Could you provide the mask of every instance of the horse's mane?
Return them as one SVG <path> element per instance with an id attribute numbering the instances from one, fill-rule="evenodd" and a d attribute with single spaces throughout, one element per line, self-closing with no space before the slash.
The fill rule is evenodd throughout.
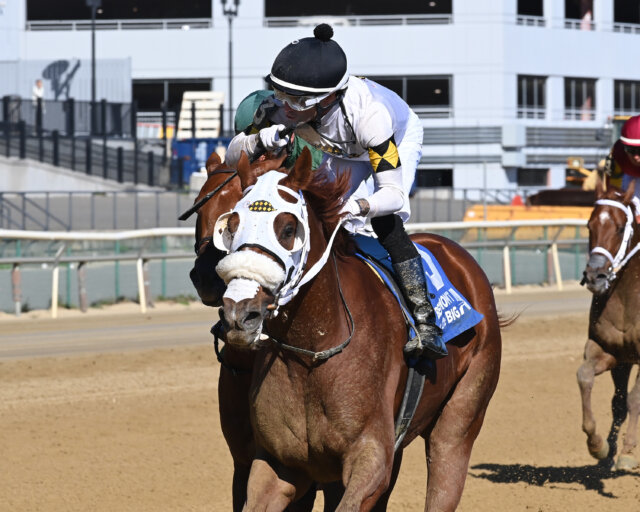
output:
<path id="1" fill-rule="evenodd" d="M 601 199 L 609 199 L 618 201 L 622 201 L 625 192 L 621 189 L 611 185 L 609 185 L 606 190 L 600 198 Z"/>
<path id="2" fill-rule="evenodd" d="M 341 217 L 341 210 L 347 193 L 350 187 L 350 172 L 341 173 L 335 180 L 329 178 L 328 173 L 322 172 L 321 168 L 313 172 L 313 177 L 309 182 L 300 184 L 300 189 L 304 192 L 309 206 L 318 218 L 322 225 L 325 238 L 329 238 L 333 232 Z M 334 250 L 339 253 L 349 252 L 351 247 L 346 236 L 346 232 L 342 230 L 336 237 L 334 244 Z"/>

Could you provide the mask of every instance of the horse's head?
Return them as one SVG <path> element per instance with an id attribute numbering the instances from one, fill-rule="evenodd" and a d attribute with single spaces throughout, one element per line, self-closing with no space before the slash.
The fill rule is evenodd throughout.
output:
<path id="1" fill-rule="evenodd" d="M 584 273 L 583 282 L 592 293 L 599 295 L 607 292 L 617 273 L 626 263 L 626 256 L 629 250 L 630 243 L 637 226 L 632 201 L 634 194 L 634 181 L 625 192 L 610 187 L 605 192 L 601 181 L 598 181 L 596 189 L 596 202 L 588 223 L 589 235 L 589 258 Z"/>
<path id="2" fill-rule="evenodd" d="M 229 255 L 220 262 L 216 269 L 228 286 L 224 296 L 220 316 L 226 331 L 228 343 L 246 347 L 258 347 L 264 319 L 269 313 L 290 300 L 298 292 L 306 260 L 313 263 L 326 245 L 325 237 L 319 237 L 312 243 L 310 233 L 315 230 L 321 231 L 326 223 L 318 219 L 328 220 L 327 214 L 333 215 L 336 226 L 341 197 L 332 197 L 328 208 L 309 211 L 304 192 L 309 192 L 310 201 L 318 198 L 322 189 L 339 189 L 342 195 L 346 189 L 344 179 L 332 185 L 311 171 L 311 154 L 305 149 L 290 172 L 278 169 L 258 177 L 245 159 L 240 159 L 238 170 L 244 195 L 233 210 L 218 220 L 214 241 L 217 247 L 229 251 Z"/>
<path id="3" fill-rule="evenodd" d="M 196 258 L 190 276 L 192 282 L 204 304 L 210 306 L 220 306 L 225 289 L 225 284 L 215 271 L 216 264 L 227 254 L 217 248 L 212 244 L 215 222 L 222 214 L 231 210 L 242 196 L 240 180 L 237 176 L 237 171 L 230 168 L 221 162 L 220 158 L 214 151 L 207 161 L 206 166 L 208 177 L 195 200 L 193 206 L 179 218 L 184 220 L 197 211 L 195 238 L 195 246 Z M 265 159 L 252 165 L 256 173 L 264 172 L 263 168 L 269 164 L 279 165 L 284 157 L 269 160 Z"/>
<path id="4" fill-rule="evenodd" d="M 212 242 L 213 229 L 216 219 L 223 213 L 230 210 L 241 196 L 240 182 L 235 171 L 222 164 L 219 156 L 214 151 L 208 159 L 206 165 L 207 179 L 196 198 L 192 207 L 180 216 L 180 220 L 185 220 L 193 214 L 197 212 L 195 236 L 195 247 L 196 257 L 193 268 L 190 272 L 190 277 L 195 288 L 203 303 L 209 306 L 220 306 L 225 288 L 224 283 L 215 272 L 215 266 L 226 254 L 215 248 Z"/>

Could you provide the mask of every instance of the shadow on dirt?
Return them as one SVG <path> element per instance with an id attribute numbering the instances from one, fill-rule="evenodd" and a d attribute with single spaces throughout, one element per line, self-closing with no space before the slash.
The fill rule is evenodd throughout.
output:
<path id="1" fill-rule="evenodd" d="M 583 466 L 538 466 L 515 464 L 478 464 L 470 468 L 470 476 L 488 480 L 495 483 L 526 483 L 531 485 L 542 486 L 546 484 L 577 484 L 582 486 L 587 490 L 592 490 L 605 497 L 616 498 L 613 494 L 604 490 L 604 480 L 616 479 L 625 476 L 634 476 L 640 478 L 640 473 L 625 470 L 613 471 L 610 464 L 602 464 Z"/>

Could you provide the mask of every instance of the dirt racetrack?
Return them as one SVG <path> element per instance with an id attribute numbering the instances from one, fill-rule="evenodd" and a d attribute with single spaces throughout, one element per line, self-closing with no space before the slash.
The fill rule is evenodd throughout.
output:
<path id="1" fill-rule="evenodd" d="M 219 430 L 216 389 L 218 366 L 210 344 L 185 347 L 86 355 L 4 360 L 0 364 L 0 511 L 230 511 L 231 460 Z M 474 450 L 460 511 L 510 511 L 558 512 L 595 510 L 599 512 L 639 510 L 640 499 L 640 471 L 614 473 L 597 467 L 588 454 L 580 424 L 580 400 L 575 377 L 585 339 L 587 315 L 566 313 L 556 316 L 526 316 L 504 332 L 503 367 L 500 382 Z M 391 511 L 423 511 L 426 475 L 422 443 L 417 441 L 406 451 L 402 471 L 390 504 Z M 599 426 L 606 432 L 610 423 L 611 380 L 607 374 L 595 380 L 594 405 Z M 320 497 L 315 510 L 322 510 Z"/>

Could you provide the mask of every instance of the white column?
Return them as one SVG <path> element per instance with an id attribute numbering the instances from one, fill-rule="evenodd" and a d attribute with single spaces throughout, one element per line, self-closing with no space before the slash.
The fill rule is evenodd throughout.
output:
<path id="1" fill-rule="evenodd" d="M 554 165 L 549 168 L 549 181 L 548 186 L 551 188 L 561 188 L 566 186 L 566 166 L 562 165 Z"/>
<path id="2" fill-rule="evenodd" d="M 564 116 L 564 111 L 565 107 L 564 102 L 564 77 L 560 76 L 549 76 L 547 79 L 547 120 L 552 121 L 562 120 Z"/>
<path id="3" fill-rule="evenodd" d="M 551 28 L 562 28 L 564 24 L 565 12 L 565 4 L 564 0 L 543 0 L 543 14 L 547 22 L 547 26 Z"/>
<path id="4" fill-rule="evenodd" d="M 595 22 L 597 31 L 612 31 L 614 6 L 614 0 L 593 0 L 594 22 Z"/>
<path id="5" fill-rule="evenodd" d="M 614 79 L 610 78 L 599 78 L 596 83 L 596 121 L 600 121 L 602 123 L 606 122 L 607 118 L 614 114 Z"/>

